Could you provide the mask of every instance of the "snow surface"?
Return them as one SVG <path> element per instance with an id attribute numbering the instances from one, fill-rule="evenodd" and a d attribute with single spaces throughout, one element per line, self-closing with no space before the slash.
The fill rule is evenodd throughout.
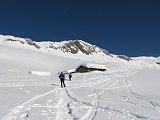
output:
<path id="1" fill-rule="evenodd" d="M 66 88 L 61 88 L 57 73 L 68 70 L 75 69 L 79 65 L 83 63 L 89 64 L 91 62 L 66 58 L 65 56 L 61 57 L 53 54 L 46 53 L 32 49 L 25 49 L 18 47 L 9 46 L 4 44 L 0 44 L 0 115 L 0 119 L 3 120 L 160 120 L 160 93 L 159 95 L 160 87 L 160 65 L 154 64 L 150 64 L 144 61 L 143 62 L 135 61 L 128 62 L 117 59 L 118 60 L 110 59 L 105 62 L 99 63 L 99 60 L 97 63 L 106 65 L 107 71 L 103 72 L 97 71 L 85 73 L 76 73 L 72 74 L 72 81 L 68 81 L 68 77 L 66 74 Z M 29 71 L 31 71 L 38 74 L 30 74 Z M 92 58 L 95 62 L 97 60 Z"/>
<path id="2" fill-rule="evenodd" d="M 35 75 L 42 76 L 51 76 L 51 73 L 49 72 L 36 71 L 29 71 L 28 73 Z"/>

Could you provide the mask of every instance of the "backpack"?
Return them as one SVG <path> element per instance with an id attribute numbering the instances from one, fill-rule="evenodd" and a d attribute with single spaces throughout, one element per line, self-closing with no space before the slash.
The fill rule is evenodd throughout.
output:
<path id="1" fill-rule="evenodd" d="M 60 79 L 65 79 L 65 76 L 62 72 L 59 76 Z"/>

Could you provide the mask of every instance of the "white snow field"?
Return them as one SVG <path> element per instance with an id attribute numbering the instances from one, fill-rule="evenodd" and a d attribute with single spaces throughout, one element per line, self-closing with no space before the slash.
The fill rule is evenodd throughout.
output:
<path id="1" fill-rule="evenodd" d="M 57 56 L 34 50 L 9 46 L 4 44 L 0 44 L 0 119 L 3 120 L 160 120 L 160 65 L 154 64 L 149 64 L 145 62 L 131 61 L 131 62 L 115 60 L 103 61 L 101 64 L 105 65 L 107 69 L 105 72 L 96 71 L 85 73 L 73 73 L 72 81 L 68 81 L 68 77 L 66 74 L 66 81 L 65 79 L 66 87 L 61 89 L 58 74 L 61 71 L 65 71 L 76 68 L 79 65 L 83 63 L 89 63 L 89 61 L 85 61 L 62 57 Z"/>

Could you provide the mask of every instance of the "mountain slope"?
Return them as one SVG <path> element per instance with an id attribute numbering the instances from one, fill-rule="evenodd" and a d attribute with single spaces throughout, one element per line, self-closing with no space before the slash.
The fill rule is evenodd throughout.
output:
<path id="1" fill-rule="evenodd" d="M 106 50 L 90 44 L 81 40 L 71 40 L 59 42 L 37 42 L 30 40 L 32 39 L 25 38 L 21 38 L 12 36 L 8 36 L 0 35 L 0 44 L 2 45 L 6 45 L 19 48 L 25 49 L 29 49 L 46 53 L 52 54 L 54 55 L 66 57 L 74 59 L 79 59 L 83 60 L 101 62 L 112 61 L 120 60 L 118 57 L 114 56 Z"/>
<path id="2" fill-rule="evenodd" d="M 106 55 L 110 55 L 111 54 L 107 51 L 94 45 L 92 45 L 88 43 L 81 40 L 71 40 L 60 42 L 35 42 L 30 39 L 26 38 L 22 38 L 11 36 L 6 36 L 0 35 L 0 39 L 2 43 L 3 42 L 7 44 L 15 44 L 15 43 L 20 45 L 21 43 L 21 46 L 28 46 L 29 49 L 29 46 L 33 48 L 40 49 L 52 50 L 50 49 L 60 50 L 64 52 L 64 53 L 68 53 L 77 54 L 79 52 L 81 52 L 87 55 L 89 55 L 95 53 L 102 53 Z"/>
<path id="3" fill-rule="evenodd" d="M 128 64 L 137 65 L 138 64 L 143 67 L 145 66 L 147 67 L 151 67 L 155 66 L 157 68 L 160 63 L 160 59 L 157 57 L 158 58 L 152 57 L 133 57 L 131 58 L 127 56 L 123 55 L 115 55 L 110 53 L 106 50 L 98 47 L 96 45 L 92 45 L 88 43 L 81 40 L 71 40 L 59 42 L 37 42 L 30 40 L 32 39 L 25 38 L 21 38 L 12 36 L 8 36 L 0 35 L 0 45 L 4 45 L 13 47 L 15 48 L 28 49 L 39 52 L 46 53 L 52 55 L 60 56 L 62 57 L 74 59 L 87 61 L 92 62 L 98 62 L 102 63 L 109 62 L 120 62 Z"/>
<path id="4" fill-rule="evenodd" d="M 47 54 L 42 52 L 32 51 L 34 50 L 25 49 L 15 48 L 7 46 L 1 46 L 0 44 L 0 53 L 1 51 L 0 60 L 0 64 L 2 70 L 4 65 L 4 67 L 9 67 L 14 68 L 14 67 L 19 70 L 21 70 L 27 72 L 30 70 L 47 71 L 56 74 L 60 71 L 64 70 L 69 69 L 75 68 L 77 64 L 79 64 L 83 61 L 78 61 L 73 59 L 65 58 L 54 55 Z"/>

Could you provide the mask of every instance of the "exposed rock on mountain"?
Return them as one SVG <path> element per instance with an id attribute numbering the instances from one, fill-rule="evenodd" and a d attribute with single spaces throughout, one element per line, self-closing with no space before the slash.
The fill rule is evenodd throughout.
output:
<path id="1" fill-rule="evenodd" d="M 123 55 L 117 55 L 118 58 L 129 61 L 132 60 L 130 57 Z"/>

